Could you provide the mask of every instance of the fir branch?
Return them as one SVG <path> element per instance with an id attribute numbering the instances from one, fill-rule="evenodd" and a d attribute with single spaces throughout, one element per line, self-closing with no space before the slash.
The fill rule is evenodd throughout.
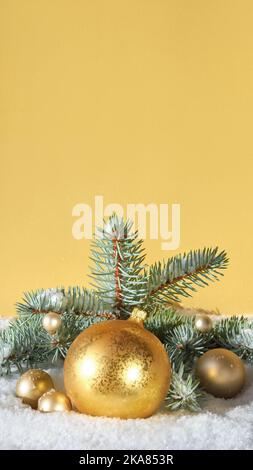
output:
<path id="1" fill-rule="evenodd" d="M 0 332 L 0 369 L 2 373 L 10 373 L 14 370 L 22 371 L 28 368 L 40 366 L 43 364 L 55 363 L 59 358 L 64 359 L 69 348 L 76 337 L 90 325 L 105 320 L 98 316 L 87 317 L 82 315 L 74 315 L 65 313 L 61 315 L 62 324 L 58 332 L 53 336 L 49 335 L 42 326 L 42 322 L 43 314 L 30 315 L 13 320 L 6 329 Z"/>
<path id="2" fill-rule="evenodd" d="M 45 313 L 52 311 L 59 313 L 85 314 L 100 315 L 106 313 L 110 313 L 109 309 L 98 296 L 95 292 L 86 289 L 81 287 L 69 287 L 66 291 L 64 288 L 48 289 L 41 289 L 34 291 L 24 293 L 23 303 L 16 303 L 18 315 L 25 316 L 36 313 Z"/>
<path id="3" fill-rule="evenodd" d="M 253 364 L 253 322 L 246 317 L 238 317 L 234 316 L 229 318 L 221 320 L 215 324 L 214 331 L 214 338 L 217 344 L 217 346 L 232 350 L 234 352 L 240 357 L 248 362 Z"/>
<path id="4" fill-rule="evenodd" d="M 37 315 L 21 319 L 16 319 L 10 322 L 9 326 L 4 330 L 0 332 L 1 363 L 0 366 L 2 373 L 10 373 L 13 368 L 21 373 L 24 368 L 34 367 L 38 364 L 48 360 L 48 335 L 42 327 L 41 319 L 41 315 Z"/>
<path id="5" fill-rule="evenodd" d="M 201 410 L 200 402 L 204 397 L 204 393 L 200 389 L 198 380 L 193 377 L 190 373 L 185 373 L 184 366 L 181 362 L 178 372 L 174 370 L 172 372 L 172 380 L 170 388 L 168 394 L 166 398 L 166 407 L 172 411 L 177 411 L 181 409 L 192 411 L 196 412 Z"/>
<path id="6" fill-rule="evenodd" d="M 164 306 L 164 307 L 159 306 L 154 308 L 152 312 L 148 316 L 144 323 L 145 327 L 154 334 L 164 343 L 169 332 L 171 332 L 174 328 L 178 326 L 189 322 L 189 320 L 186 316 L 178 314 L 172 307 L 168 307 Z"/>
<path id="7" fill-rule="evenodd" d="M 187 254 L 177 255 L 162 263 L 158 262 L 151 266 L 147 274 L 148 280 L 148 293 L 145 302 L 146 304 L 153 303 L 161 304 L 167 301 L 179 301 L 179 296 L 187 297 L 191 296 L 191 292 L 196 291 L 195 285 L 202 287 L 208 285 L 208 282 L 218 280 L 219 275 L 223 275 L 221 271 L 227 267 L 228 259 L 225 251 L 218 253 L 218 247 L 214 248 L 205 248 L 202 250 L 191 251 Z"/>
<path id="8" fill-rule="evenodd" d="M 124 317 L 128 315 L 134 306 L 140 304 L 146 293 L 147 280 L 142 275 L 145 255 L 143 254 L 142 241 L 137 239 L 138 235 L 137 232 L 132 232 L 132 223 L 117 217 L 117 215 L 113 214 L 103 228 L 98 228 L 99 237 L 94 240 L 91 252 L 91 259 L 95 265 L 91 269 L 91 277 L 95 282 L 94 286 L 97 290 L 99 296 L 105 304 L 109 304 L 112 311 L 119 317 Z"/>
<path id="9" fill-rule="evenodd" d="M 190 317 L 187 322 L 176 327 L 169 332 L 167 334 L 164 340 L 165 347 L 174 366 L 178 371 L 182 362 L 189 371 L 193 365 L 194 358 L 201 355 L 210 348 L 214 347 L 213 342 L 213 337 L 212 333 L 201 333 L 194 328 L 195 317 Z"/>

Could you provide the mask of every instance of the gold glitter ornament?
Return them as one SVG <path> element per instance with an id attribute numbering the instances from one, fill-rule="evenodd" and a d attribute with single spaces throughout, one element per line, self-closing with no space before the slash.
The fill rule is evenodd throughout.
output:
<path id="1" fill-rule="evenodd" d="M 58 314 L 54 312 L 49 312 L 43 316 L 42 325 L 45 330 L 51 335 L 53 335 L 57 332 L 60 327 L 62 322 L 60 314 Z"/>
<path id="2" fill-rule="evenodd" d="M 205 333 L 209 332 L 212 328 L 213 327 L 213 323 L 211 319 L 208 315 L 202 314 L 204 315 L 198 315 L 195 320 L 195 328 L 200 332 Z"/>
<path id="3" fill-rule="evenodd" d="M 17 382 L 16 387 L 16 396 L 22 399 L 23 403 L 30 405 L 31 407 L 35 409 L 37 408 L 38 400 L 43 394 L 53 388 L 54 386 L 53 382 L 49 374 L 42 370 L 38 369 L 31 369 L 21 375 L 21 376 Z"/>
<path id="4" fill-rule="evenodd" d="M 53 389 L 45 393 L 39 398 L 38 405 L 38 410 L 42 412 L 68 411 L 70 411 L 72 408 L 71 402 L 65 393 L 57 391 Z"/>
<path id="5" fill-rule="evenodd" d="M 143 327 L 143 320 L 146 315 L 145 312 L 135 309 L 130 320 L 110 320 L 92 325 L 79 335 L 72 344 L 67 353 L 64 366 L 64 373 L 65 389 L 73 404 L 80 412 L 96 416 L 103 416 L 125 418 L 144 418 L 150 416 L 158 409 L 165 398 L 170 384 L 170 364 L 168 356 L 162 344 L 157 337 Z"/>
<path id="6" fill-rule="evenodd" d="M 210 350 L 205 353 L 197 360 L 196 367 L 196 374 L 200 381 L 201 386 L 209 393 L 217 397 L 226 398 L 231 398 L 240 392 L 244 385 L 246 376 L 245 371 L 245 367 L 241 359 L 236 354 L 226 349 L 218 348 Z"/>

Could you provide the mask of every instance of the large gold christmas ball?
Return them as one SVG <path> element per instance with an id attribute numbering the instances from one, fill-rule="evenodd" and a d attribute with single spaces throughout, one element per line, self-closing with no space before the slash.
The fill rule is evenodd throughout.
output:
<path id="1" fill-rule="evenodd" d="M 241 359 L 236 354 L 226 349 L 219 348 L 210 350 L 205 353 L 197 360 L 196 369 L 196 374 L 200 381 L 201 386 L 209 393 L 217 397 L 226 398 L 231 398 L 241 391 L 242 387 L 244 386 L 246 374 L 245 373 L 245 367 Z"/>
<path id="2" fill-rule="evenodd" d="M 38 369 L 31 369 L 21 375 L 16 385 L 16 396 L 22 398 L 23 403 L 27 404 L 36 409 L 38 404 L 38 399 L 46 392 L 55 387 L 49 374 L 42 370 Z"/>
<path id="3" fill-rule="evenodd" d="M 213 323 L 211 319 L 208 315 L 204 314 L 200 315 L 198 315 L 195 320 L 195 327 L 198 331 L 202 333 L 206 333 L 210 331 L 212 329 L 213 325 Z"/>
<path id="4" fill-rule="evenodd" d="M 70 401 L 68 397 L 62 392 L 57 391 L 53 389 L 45 393 L 39 398 L 38 405 L 38 410 L 42 412 L 68 411 L 72 410 L 72 406 Z"/>
<path id="5" fill-rule="evenodd" d="M 60 327 L 62 322 L 60 314 L 58 314 L 55 312 L 49 312 L 43 316 L 42 325 L 47 332 L 51 335 L 53 335 L 57 332 Z"/>
<path id="6" fill-rule="evenodd" d="M 64 378 L 66 391 L 72 402 L 80 412 L 96 416 L 103 416 L 125 418 L 144 418 L 150 416 L 159 408 L 167 393 L 170 381 L 170 363 L 166 352 L 161 342 L 138 322 L 131 319 L 129 320 L 110 320 L 91 326 L 79 335 L 72 344 L 66 356 L 64 368 Z"/>

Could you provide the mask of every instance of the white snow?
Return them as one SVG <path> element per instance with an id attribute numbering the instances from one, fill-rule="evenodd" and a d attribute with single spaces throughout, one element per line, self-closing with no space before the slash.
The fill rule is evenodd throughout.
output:
<path id="1" fill-rule="evenodd" d="M 73 412 L 44 414 L 34 410 L 23 404 L 20 399 L 15 397 L 15 385 L 19 374 L 8 377 L 0 377 L 0 449 L 79 449 L 83 450 L 108 449 L 153 449 L 157 450 L 194 449 L 253 449 L 253 368 L 247 368 L 247 382 L 245 388 L 236 398 L 228 400 L 218 399 L 211 397 L 206 401 L 204 411 L 195 414 L 187 413 L 172 413 L 164 410 L 149 419 L 125 420 L 92 417 Z M 63 390 L 62 368 L 46 369 L 51 375 L 58 389 Z"/>

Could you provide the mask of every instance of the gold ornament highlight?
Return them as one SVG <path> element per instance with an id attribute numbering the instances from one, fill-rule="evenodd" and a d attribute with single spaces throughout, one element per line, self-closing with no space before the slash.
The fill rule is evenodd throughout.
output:
<path id="1" fill-rule="evenodd" d="M 38 369 L 31 369 L 21 375 L 16 385 L 16 396 L 22 399 L 23 403 L 27 404 L 36 409 L 38 404 L 38 399 L 46 392 L 55 387 L 49 374 L 42 370 Z"/>
<path id="2" fill-rule="evenodd" d="M 213 323 L 211 319 L 208 315 L 204 315 L 198 315 L 195 320 L 195 328 L 199 331 L 203 333 L 207 333 L 208 332 L 212 329 L 213 325 Z"/>
<path id="3" fill-rule="evenodd" d="M 66 391 L 73 404 L 81 412 L 96 416 L 103 416 L 125 418 L 144 418 L 150 416 L 158 409 L 165 398 L 170 384 L 170 364 L 168 356 L 161 342 L 150 332 L 144 329 L 142 321 L 146 314 L 136 309 L 129 320 L 110 320 L 90 326 L 75 339 L 68 351 L 64 366 L 64 378 Z"/>
<path id="4" fill-rule="evenodd" d="M 209 393 L 217 397 L 226 398 L 231 398 L 240 392 L 244 385 L 245 381 L 245 367 L 241 359 L 236 354 L 226 349 L 218 348 L 216 349 L 210 350 L 205 353 L 197 360 L 196 369 L 196 374 L 200 381 L 201 386 Z"/>
<path id="5" fill-rule="evenodd" d="M 60 327 L 62 322 L 60 314 L 58 314 L 54 312 L 50 312 L 46 314 L 45 314 L 42 321 L 42 324 L 44 328 L 50 335 L 54 335 L 58 330 Z"/>
<path id="6" fill-rule="evenodd" d="M 66 394 L 62 392 L 56 391 L 52 389 L 52 390 L 49 391 L 45 393 L 39 398 L 38 405 L 38 410 L 42 412 L 68 411 L 72 410 L 72 406 L 70 401 Z"/>

